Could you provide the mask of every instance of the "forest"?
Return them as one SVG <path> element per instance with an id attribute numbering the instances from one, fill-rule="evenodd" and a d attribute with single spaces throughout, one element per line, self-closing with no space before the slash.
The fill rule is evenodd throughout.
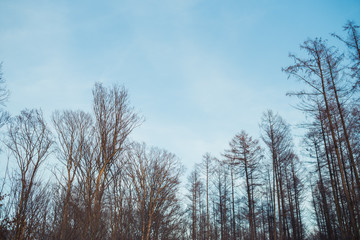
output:
<path id="1" fill-rule="evenodd" d="M 360 41 L 359 26 L 350 21 L 345 24 L 341 34 L 332 34 L 332 40 L 338 44 L 334 47 L 326 40 L 320 38 L 310 39 L 301 44 L 299 54 L 289 54 L 293 64 L 282 69 L 291 81 L 300 81 L 304 89 L 289 89 L 288 96 L 298 98 L 297 109 L 306 116 L 307 122 L 298 123 L 303 133 L 300 146 L 295 145 L 291 127 L 276 111 L 264 109 L 262 117 L 258 121 L 261 135 L 258 140 L 240 128 L 218 158 L 206 152 L 193 169 L 185 170 L 182 162 L 175 154 L 163 149 L 132 141 L 131 133 L 145 121 L 131 104 L 127 89 L 120 85 L 106 86 L 97 82 L 93 87 L 92 94 L 93 100 L 91 113 L 80 110 L 54 111 L 48 121 L 40 109 L 25 109 L 15 116 L 10 116 L 6 109 L 6 102 L 11 100 L 3 78 L 1 78 L 0 101 L 2 105 L 0 123 L 2 129 L 1 150 L 9 153 L 8 159 L 1 159 L 1 168 L 5 174 L 0 177 L 0 239 L 27 239 L 94 240 L 107 239 L 148 240 L 152 239 L 175 240 L 244 240 L 267 239 L 271 240 L 360 239 Z M 306 152 L 300 156 L 299 151 Z"/>

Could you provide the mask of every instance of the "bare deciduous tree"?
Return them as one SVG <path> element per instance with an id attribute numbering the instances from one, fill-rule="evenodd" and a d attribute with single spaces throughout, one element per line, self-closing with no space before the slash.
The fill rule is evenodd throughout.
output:
<path id="1" fill-rule="evenodd" d="M 245 188 L 246 196 L 248 204 L 248 216 L 249 226 L 250 230 L 249 239 L 253 240 L 256 239 L 256 226 L 255 203 L 255 199 L 254 195 L 256 184 L 256 178 L 257 170 L 262 154 L 262 150 L 259 145 L 258 140 L 254 140 L 243 131 L 234 137 L 229 144 L 230 149 L 226 150 L 224 156 L 229 160 L 226 162 L 240 167 L 240 172 L 244 174 L 245 178 Z"/>
<path id="2" fill-rule="evenodd" d="M 353 152 L 353 146 L 350 139 L 351 135 L 346 120 L 346 107 L 345 102 L 338 93 L 342 92 L 343 97 L 348 91 L 344 88 L 339 87 L 341 80 L 340 74 L 343 67 L 341 66 L 343 57 L 335 48 L 327 46 L 326 42 L 320 39 L 308 40 L 300 46 L 307 54 L 307 58 L 301 58 L 291 55 L 291 57 L 294 61 L 294 64 L 284 69 L 287 74 L 305 83 L 308 90 L 295 93 L 295 95 L 303 97 L 313 111 L 320 109 L 324 118 L 320 118 L 325 127 L 329 132 L 328 139 L 330 140 L 329 145 L 333 146 L 332 151 L 333 155 L 337 162 L 337 166 L 340 174 L 340 183 L 346 200 L 345 203 L 348 207 L 349 221 L 350 228 L 345 233 L 344 229 L 341 230 L 344 237 L 358 239 L 360 235 L 358 227 L 359 223 L 356 215 L 358 194 L 355 189 L 360 188 L 360 181 L 358 169 Z M 354 179 L 354 184 L 350 184 L 349 179 L 350 177 Z M 347 170 L 349 165 L 350 171 Z"/>
<path id="3" fill-rule="evenodd" d="M 64 180 L 63 189 L 65 196 L 63 203 L 61 223 L 59 231 L 59 239 L 69 239 L 69 234 L 67 229 L 68 221 L 68 210 L 74 181 L 84 154 L 87 142 L 92 135 L 93 128 L 92 127 L 92 120 L 90 115 L 80 111 L 64 111 L 63 113 L 55 112 L 53 115 L 53 122 L 58 138 L 58 146 L 57 151 L 59 160 L 65 165 L 65 173 L 58 184 L 62 185 Z"/>
<path id="4" fill-rule="evenodd" d="M 128 162 L 129 166 L 128 170 L 128 174 L 134 187 L 136 196 L 135 201 L 139 215 L 140 223 L 139 227 L 140 237 L 143 240 L 156 239 L 177 239 L 169 235 L 167 236 L 163 233 L 154 231 L 154 226 L 158 220 L 160 223 L 167 220 L 167 218 L 172 217 L 172 211 L 177 208 L 177 192 L 179 187 L 180 179 L 179 180 L 183 168 L 176 156 L 166 151 L 155 148 L 151 148 L 147 151 L 145 144 L 133 144 L 132 148 L 128 155 Z M 171 224 L 171 221 L 166 224 Z"/>
<path id="5" fill-rule="evenodd" d="M 42 112 L 38 110 L 23 110 L 21 114 L 15 117 L 11 123 L 8 130 L 8 136 L 6 141 L 6 145 L 10 150 L 17 163 L 19 181 L 19 199 L 17 199 L 16 208 L 15 222 L 13 234 L 13 239 L 26 239 L 30 238 L 33 228 L 28 228 L 29 220 L 33 215 L 29 216 L 28 213 L 31 209 L 29 205 L 34 189 L 38 172 L 41 166 L 50 153 L 50 148 L 53 142 L 49 131 L 43 118 Z"/>

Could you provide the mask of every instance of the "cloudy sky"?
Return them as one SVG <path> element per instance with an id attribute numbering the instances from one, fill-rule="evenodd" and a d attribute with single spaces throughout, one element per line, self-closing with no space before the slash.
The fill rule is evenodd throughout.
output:
<path id="1" fill-rule="evenodd" d="M 199 162 L 206 151 L 218 156 L 235 134 L 243 129 L 258 139 L 260 134 L 258 126 L 263 111 L 271 109 L 283 116 L 293 126 L 303 119 L 303 115 L 292 107 L 297 101 L 285 96 L 286 92 L 298 88 L 299 84 L 288 78 L 280 69 L 292 63 L 288 57 L 289 52 L 298 53 L 300 43 L 307 39 L 316 37 L 329 38 L 330 43 L 335 42 L 330 36 L 331 32 L 342 33 L 342 27 L 348 19 L 360 24 L 360 1 L 310 0 L 293 1 L 289 0 L 241 0 L 231 1 L 197 0 L 69 1 L 64 0 L 54 1 L 37 0 L 29 1 L 0 0 L 0 58 L 3 74 L 11 94 L 6 108 L 15 116 L 24 108 L 41 108 L 48 119 L 54 110 L 69 109 L 91 111 L 92 98 L 91 91 L 95 82 L 102 82 L 107 87 L 115 83 L 123 85 L 128 89 L 132 105 L 147 119 L 133 134 L 133 139 L 166 149 L 178 155 L 189 169 L 194 162 Z"/>

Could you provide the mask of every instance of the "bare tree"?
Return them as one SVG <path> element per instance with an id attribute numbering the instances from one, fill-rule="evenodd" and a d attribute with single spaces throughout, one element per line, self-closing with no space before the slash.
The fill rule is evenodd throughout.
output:
<path id="1" fill-rule="evenodd" d="M 298 158 L 294 152 L 292 139 L 289 126 L 278 114 L 274 114 L 271 110 L 269 110 L 263 114 L 260 126 L 262 129 L 262 139 L 267 146 L 271 157 L 272 173 L 272 186 L 268 186 L 273 192 L 271 198 L 273 202 L 273 234 L 275 240 L 279 235 L 279 239 L 285 239 L 289 238 L 298 239 L 303 239 L 304 237 L 301 214 L 301 206 L 300 204 L 302 191 L 301 182 L 296 165 Z M 279 233 L 277 235 L 277 221 L 278 223 Z M 278 217 L 276 217 L 276 209 L 277 207 Z"/>
<path id="2" fill-rule="evenodd" d="M 15 218 L 15 222 L 12 239 L 28 239 L 33 229 L 28 226 L 30 218 L 34 215 L 29 216 L 28 214 L 31 209 L 29 205 L 32 201 L 30 199 L 36 187 L 36 178 L 40 168 L 50 153 L 50 148 L 53 142 L 49 131 L 43 118 L 42 112 L 38 110 L 23 110 L 21 114 L 15 117 L 11 123 L 8 130 L 8 136 L 6 140 L 6 145 L 10 150 L 17 163 L 19 182 L 19 198 L 17 201 Z"/>
<path id="3" fill-rule="evenodd" d="M 189 193 L 188 198 L 190 201 L 189 207 L 191 214 L 191 234 L 192 240 L 200 239 L 201 232 L 200 227 L 201 223 L 201 211 L 200 207 L 198 203 L 201 202 L 201 189 L 203 188 L 203 184 L 200 177 L 199 168 L 198 166 L 195 166 L 193 170 L 188 177 L 188 181 L 189 187 L 188 186 Z"/>
<path id="4" fill-rule="evenodd" d="M 230 199 L 229 189 L 231 184 L 229 184 L 229 170 L 228 166 L 218 159 L 214 158 L 214 168 L 212 172 L 212 190 L 213 212 L 214 230 L 212 235 L 212 239 L 220 239 L 224 240 L 226 239 L 230 239 L 231 233 L 231 224 L 230 217 L 231 215 L 230 210 L 231 208 L 229 203 Z"/>
<path id="5" fill-rule="evenodd" d="M 340 175 L 342 188 L 346 200 L 345 202 L 348 207 L 350 229 L 346 232 L 346 236 L 355 239 L 359 238 L 358 222 L 356 215 L 357 208 L 356 204 L 357 194 L 355 190 L 360 187 L 360 180 L 353 152 L 353 147 L 350 141 L 349 129 L 346 123 L 346 116 L 345 111 L 346 107 L 340 97 L 339 93 L 341 88 L 339 87 L 341 68 L 342 55 L 337 53 L 336 49 L 327 46 L 323 40 L 319 39 L 305 41 L 301 47 L 307 54 L 308 58 L 301 58 L 291 55 L 295 64 L 283 69 L 289 75 L 305 83 L 309 90 L 295 93 L 295 95 L 306 97 L 313 109 L 319 109 L 323 111 L 324 121 L 324 125 L 329 131 L 328 139 L 330 140 L 329 145 L 333 146 L 333 153 L 336 160 Z M 354 185 L 349 183 L 349 178 L 353 178 Z M 350 172 L 346 170 L 350 165 Z M 343 88 L 342 92 L 347 92 Z M 321 104 L 313 104 L 315 103 L 323 103 Z M 346 150 L 342 150 L 345 146 Z M 344 230 L 341 231 L 345 234 Z"/>
<path id="6" fill-rule="evenodd" d="M 262 150 L 259 145 L 258 140 L 254 140 L 243 131 L 234 137 L 229 144 L 230 149 L 226 150 L 224 156 L 229 160 L 228 163 L 239 166 L 240 170 L 245 176 L 246 196 L 248 204 L 248 216 L 250 232 L 250 239 L 252 240 L 256 239 L 256 233 L 255 202 L 254 195 L 256 183 L 256 172 L 259 165 L 259 162 L 262 155 Z"/>
<path id="7" fill-rule="evenodd" d="M 94 206 L 90 225 L 92 230 L 91 237 L 98 240 L 104 236 L 101 232 L 105 228 L 100 224 L 102 204 L 102 199 L 106 188 L 109 183 L 109 170 L 115 161 L 121 161 L 121 155 L 126 147 L 126 141 L 131 131 L 143 121 L 134 111 L 130 105 L 126 89 L 115 85 L 109 89 L 105 88 L 101 83 L 96 83 L 93 92 L 93 106 L 95 122 L 94 127 L 95 136 L 93 148 L 88 150 L 89 161 L 94 161 L 92 165 L 95 181 L 94 186 L 93 202 Z"/>
<path id="8" fill-rule="evenodd" d="M 206 239 L 209 240 L 210 238 L 210 223 L 209 198 L 209 184 L 210 174 L 212 173 L 213 169 L 212 163 L 213 161 L 213 157 L 208 153 L 207 153 L 203 156 L 203 160 L 201 164 L 201 168 L 203 169 L 203 174 L 205 175 L 206 183 L 205 189 L 206 193 Z"/>
<path id="9" fill-rule="evenodd" d="M 176 156 L 166 151 L 155 148 L 147 150 L 145 144 L 133 144 L 131 151 L 128 154 L 128 162 L 129 166 L 128 170 L 128 174 L 134 187 L 136 196 L 135 201 L 139 215 L 140 223 L 139 227 L 140 237 L 142 240 L 157 239 L 162 239 L 166 236 L 166 239 L 176 239 L 171 231 L 170 231 L 169 235 L 159 232 L 154 231 L 154 225 L 157 226 L 156 222 L 159 221 L 163 222 L 172 217 L 173 209 L 179 207 L 175 204 L 178 200 L 176 195 L 179 187 L 179 179 L 183 168 Z M 166 224 L 171 224 L 171 221 Z"/>
<path id="10" fill-rule="evenodd" d="M 59 239 L 69 239 L 70 235 L 67 229 L 68 221 L 68 211 L 71 198 L 71 194 L 75 178 L 78 173 L 78 169 L 83 158 L 83 156 L 87 142 L 92 135 L 92 120 L 90 115 L 80 111 L 64 111 L 63 113 L 55 112 L 53 115 L 53 122 L 58 138 L 58 144 L 57 151 L 59 160 L 65 165 L 65 173 L 61 179 L 59 179 L 61 186 L 64 179 L 63 189 L 65 193 L 65 197 L 63 201 L 63 205 L 61 223 L 59 231 Z"/>

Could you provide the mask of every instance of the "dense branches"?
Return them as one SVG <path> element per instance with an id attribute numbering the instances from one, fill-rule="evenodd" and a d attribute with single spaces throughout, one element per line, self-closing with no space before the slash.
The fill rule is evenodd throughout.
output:
<path id="1" fill-rule="evenodd" d="M 230 149 L 226 150 L 225 156 L 228 164 L 238 166 L 241 175 L 245 177 L 245 189 L 248 208 L 248 217 L 250 237 L 251 240 L 256 239 L 256 226 L 255 203 L 255 199 L 254 195 L 257 184 L 257 178 L 259 163 L 261 156 L 261 149 L 259 145 L 257 140 L 254 140 L 250 137 L 243 131 L 234 137 L 229 144 Z"/>
<path id="2" fill-rule="evenodd" d="M 138 227 L 139 231 L 138 235 L 142 240 L 157 239 L 178 239 L 176 234 L 172 228 L 177 228 L 178 219 L 174 219 L 172 214 L 179 209 L 177 195 L 179 184 L 179 179 L 182 172 L 182 167 L 177 158 L 172 154 L 165 151 L 154 148 L 147 150 L 144 144 L 134 144 L 131 151 L 127 155 L 127 160 L 129 165 L 127 173 L 134 190 L 134 195 L 133 202 L 136 206 L 137 215 L 139 219 L 139 223 Z"/>
<path id="3" fill-rule="evenodd" d="M 357 89 L 352 87 L 358 85 L 358 70 L 360 53 L 358 45 L 359 38 L 358 27 L 350 21 L 344 28 L 348 35 L 344 39 L 336 35 L 350 49 L 350 56 L 343 55 L 334 47 L 330 47 L 322 39 L 308 40 L 301 47 L 308 56 L 302 59 L 291 54 L 294 64 L 283 70 L 290 76 L 305 83 L 305 90 L 293 94 L 300 97 L 302 101 L 301 109 L 305 111 L 307 115 L 313 119 L 313 123 L 307 125 L 308 133 L 306 137 L 306 142 L 310 156 L 316 160 L 315 169 L 317 178 L 311 184 L 312 190 L 314 210 L 319 233 L 318 237 L 322 239 L 359 239 L 359 191 L 360 183 L 359 174 L 358 145 L 356 140 L 359 134 L 356 118 L 358 117 L 358 99 L 354 93 Z M 345 64 L 345 60 L 351 63 Z"/>
<path id="4" fill-rule="evenodd" d="M 16 161 L 18 170 L 16 177 L 17 183 L 19 187 L 15 189 L 15 193 L 18 197 L 15 202 L 14 230 L 11 239 L 26 239 L 33 238 L 33 232 L 36 226 L 29 226 L 32 217 L 36 216 L 39 213 L 31 211 L 36 209 L 31 204 L 36 203 L 35 192 L 36 192 L 37 176 L 40 168 L 50 153 L 50 148 L 53 142 L 51 138 L 51 135 L 43 119 L 42 112 L 35 110 L 24 110 L 20 115 L 15 117 L 11 123 L 8 130 L 8 139 L 6 142 L 7 147 L 9 148 Z"/>

